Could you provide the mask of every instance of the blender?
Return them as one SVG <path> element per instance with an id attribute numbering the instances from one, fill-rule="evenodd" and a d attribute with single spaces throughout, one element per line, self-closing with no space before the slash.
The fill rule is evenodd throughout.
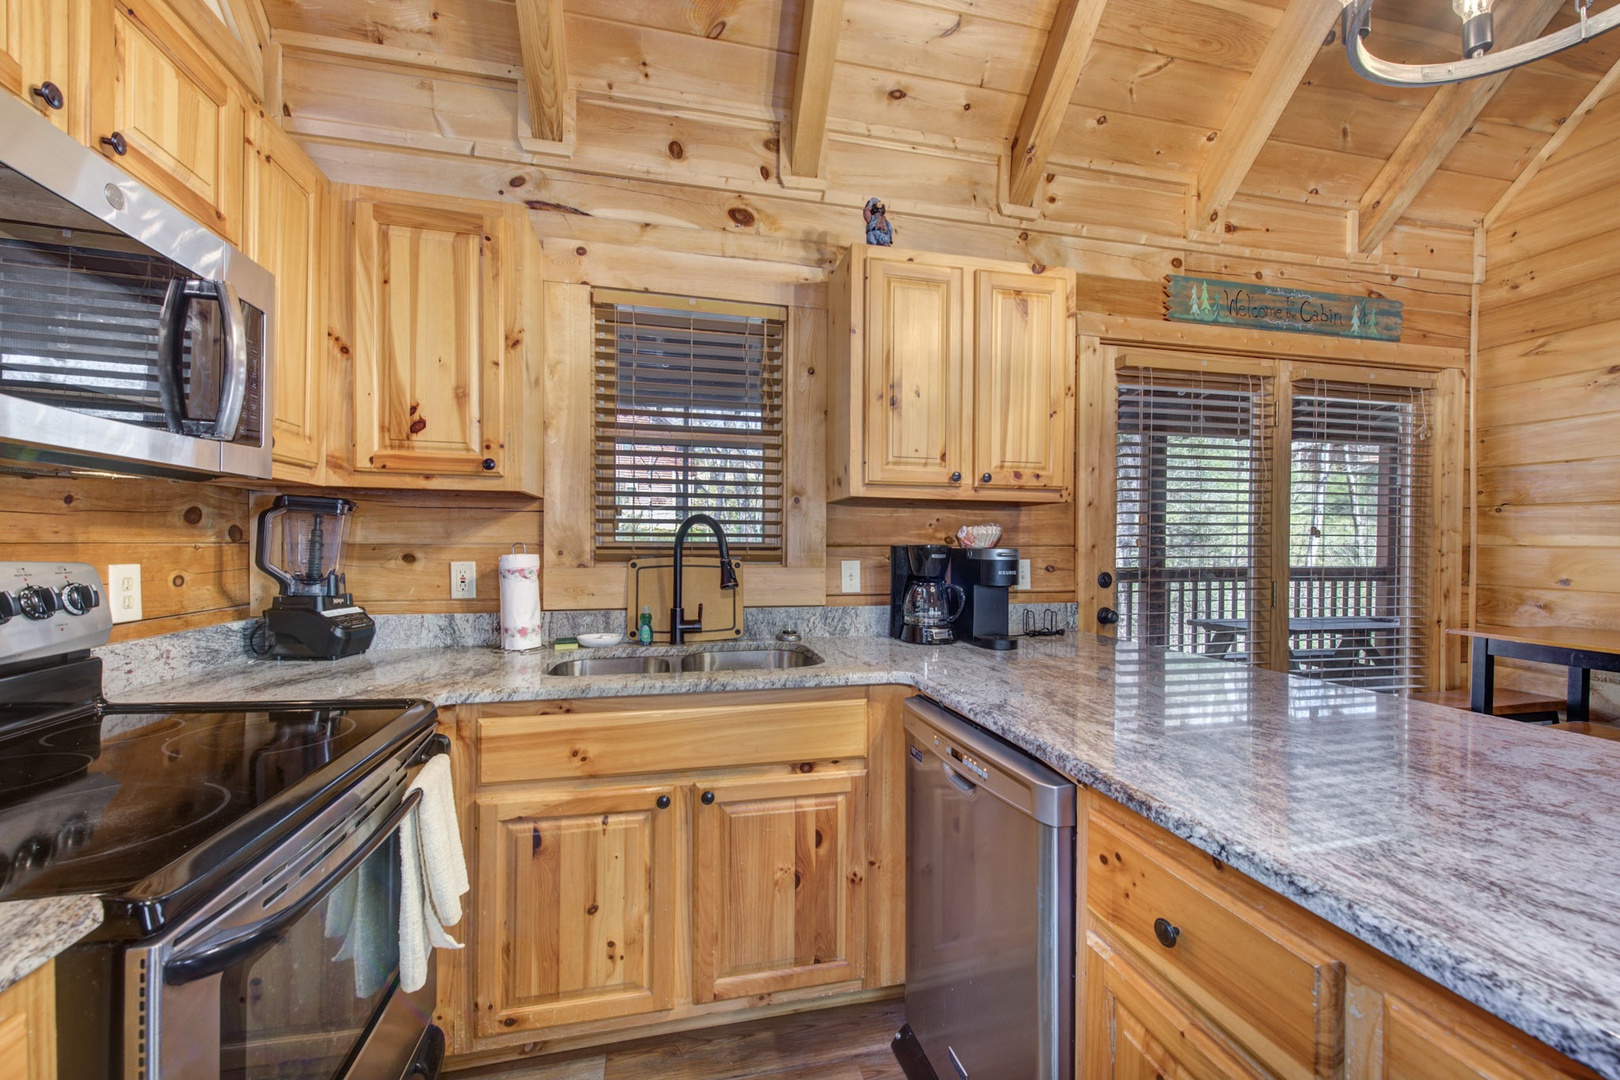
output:
<path id="1" fill-rule="evenodd" d="M 352 599 L 339 568 L 347 519 L 356 506 L 347 499 L 281 495 L 258 518 L 256 566 L 276 581 L 281 592 L 263 614 L 262 631 L 267 643 L 259 649 L 257 629 L 255 647 L 261 654 L 283 659 L 336 659 L 365 652 L 375 636 L 375 622 Z"/>
<path id="2" fill-rule="evenodd" d="M 896 545 L 891 547 L 891 593 L 890 636 L 912 643 L 927 644 L 948 644 L 956 639 L 951 625 L 961 612 L 965 599 L 962 588 L 945 582 L 949 551 L 944 545 L 927 544 L 923 545 Z"/>

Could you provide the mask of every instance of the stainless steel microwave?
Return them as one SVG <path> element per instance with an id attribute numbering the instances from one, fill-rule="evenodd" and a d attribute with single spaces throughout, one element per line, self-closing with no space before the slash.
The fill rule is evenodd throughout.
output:
<path id="1" fill-rule="evenodd" d="M 80 467 L 159 475 L 270 476 L 273 279 L 268 272 L 104 158 L 53 127 L 25 102 L 0 95 L 0 466 Z"/>

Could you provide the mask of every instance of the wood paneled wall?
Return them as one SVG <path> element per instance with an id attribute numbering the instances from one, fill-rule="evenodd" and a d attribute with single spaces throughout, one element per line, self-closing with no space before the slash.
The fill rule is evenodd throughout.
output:
<path id="1" fill-rule="evenodd" d="M 1620 144 L 1620 95 L 1610 95 L 1585 118 L 1486 234 L 1487 279 L 1481 289 L 1475 407 L 1478 501 L 1473 589 L 1475 622 L 1482 624 L 1620 627 L 1620 387 L 1620 317 L 1612 300 L 1620 267 L 1620 213 L 1616 212 L 1613 171 Z M 1517 669 L 1498 678 L 1500 683 L 1562 695 L 1563 669 Z M 1594 687 L 1599 710 L 1620 715 L 1620 685 L 1608 680 Z"/>

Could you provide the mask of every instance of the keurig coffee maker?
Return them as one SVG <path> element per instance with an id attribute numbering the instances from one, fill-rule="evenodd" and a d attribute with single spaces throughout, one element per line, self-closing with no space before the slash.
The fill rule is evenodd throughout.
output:
<path id="1" fill-rule="evenodd" d="M 1000 651 L 1017 648 L 1017 638 L 1009 633 L 1009 591 L 1017 582 L 1019 558 L 1017 548 L 969 548 L 949 550 L 950 581 L 963 590 L 964 602 L 953 623 L 955 637 L 982 648 Z"/>
<path id="2" fill-rule="evenodd" d="M 256 565 L 277 582 L 281 592 L 263 614 L 262 635 L 255 630 L 255 648 L 263 654 L 288 659 L 336 659 L 365 652 L 375 636 L 375 623 L 346 590 L 345 576 L 339 570 L 346 519 L 356 505 L 345 499 L 281 495 L 258 517 Z"/>
<path id="3" fill-rule="evenodd" d="M 945 582 L 949 550 L 943 545 L 897 545 L 891 547 L 891 591 L 890 636 L 909 642 L 924 644 L 945 644 L 953 642 L 952 622 L 963 608 L 963 590 Z"/>

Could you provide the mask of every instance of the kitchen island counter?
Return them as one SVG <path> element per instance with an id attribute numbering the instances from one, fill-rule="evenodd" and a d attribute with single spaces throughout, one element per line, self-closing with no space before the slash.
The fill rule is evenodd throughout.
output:
<path id="1" fill-rule="evenodd" d="M 1620 827 L 1620 747 L 1612 742 L 1261 671 L 1209 657 L 1147 650 L 1085 635 L 1022 643 L 1016 654 L 988 653 L 962 644 L 936 649 L 880 638 L 809 639 L 822 664 L 789 670 L 585 677 L 547 676 L 556 652 L 509 653 L 472 648 L 381 651 L 331 663 L 229 662 L 198 676 L 120 693 L 124 700 L 273 700 L 416 696 L 444 705 L 640 694 L 895 684 L 910 685 L 1164 827 L 1324 919 L 1607 1077 L 1620 1080 L 1620 940 L 1611 906 L 1620 892 L 1620 859 L 1601 838 Z M 623 647 L 589 654 L 675 654 L 675 649 Z"/>

